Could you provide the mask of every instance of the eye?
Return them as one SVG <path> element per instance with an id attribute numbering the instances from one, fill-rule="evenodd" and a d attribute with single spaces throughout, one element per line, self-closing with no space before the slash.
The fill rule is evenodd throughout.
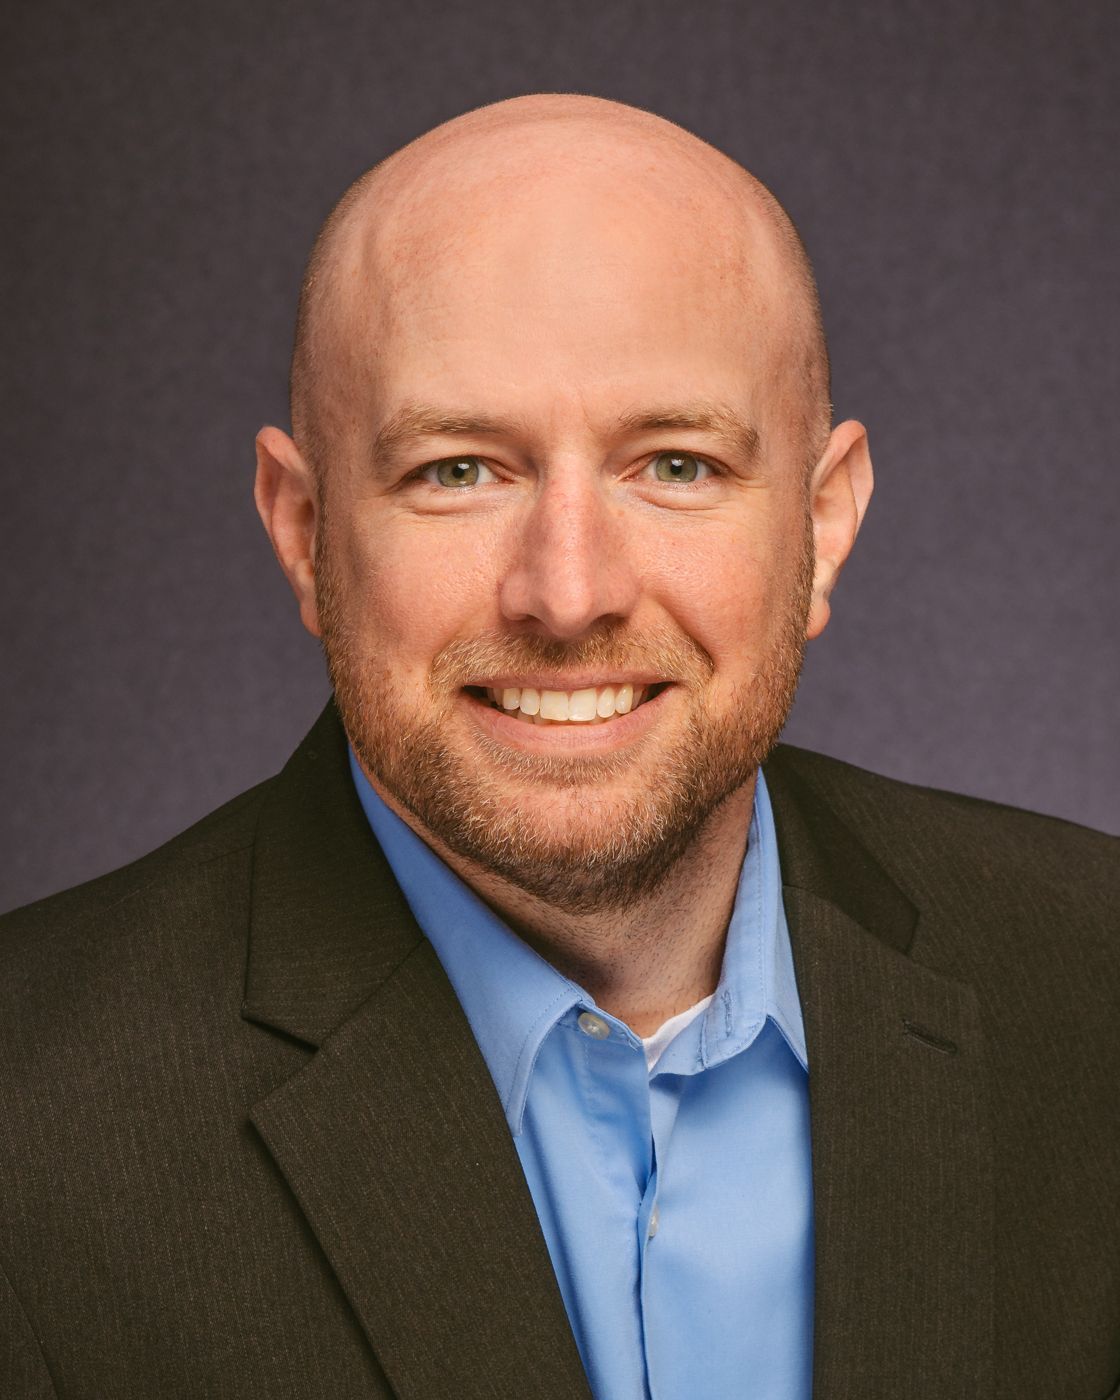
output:
<path id="1" fill-rule="evenodd" d="M 416 473 L 417 477 L 432 484 L 455 489 L 472 487 L 496 479 L 490 469 L 477 457 L 471 456 L 445 458 L 429 464 Z"/>
<path id="2" fill-rule="evenodd" d="M 716 469 L 705 459 L 695 454 L 681 451 L 665 451 L 656 455 L 643 470 L 643 474 L 650 471 L 658 482 L 689 484 L 716 474 Z"/>

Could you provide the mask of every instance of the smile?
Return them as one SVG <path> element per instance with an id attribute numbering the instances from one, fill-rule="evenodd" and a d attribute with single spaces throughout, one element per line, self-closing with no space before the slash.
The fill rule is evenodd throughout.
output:
<path id="1" fill-rule="evenodd" d="M 511 718 L 536 726 L 604 725 L 630 713 L 660 694 L 668 684 L 636 684 L 623 682 L 581 688 L 567 691 L 527 686 L 467 687 L 469 693 Z"/>

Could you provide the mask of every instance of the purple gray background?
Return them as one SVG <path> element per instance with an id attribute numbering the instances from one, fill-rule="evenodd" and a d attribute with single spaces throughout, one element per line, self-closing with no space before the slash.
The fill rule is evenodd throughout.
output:
<path id="1" fill-rule="evenodd" d="M 4 410 L 0 419 L 4 562 L 0 909 L 133 859 L 283 762 L 328 693 L 319 652 L 303 631 L 251 504 L 252 434 L 266 420 L 286 424 L 285 372 L 301 261 L 329 204 L 359 171 L 440 120 L 490 100 L 532 90 L 574 90 L 620 98 L 677 120 L 746 164 L 773 187 L 802 229 L 818 270 L 834 362 L 837 411 L 867 421 L 880 484 L 827 634 L 811 648 L 789 738 L 899 777 L 995 798 L 1120 831 L 1116 634 L 1117 446 L 1118 13 L 1113 0 L 878 5 L 800 0 L 735 3 L 398 4 L 44 0 L 8 8 L 0 26 L 6 147 L 3 172 Z"/>

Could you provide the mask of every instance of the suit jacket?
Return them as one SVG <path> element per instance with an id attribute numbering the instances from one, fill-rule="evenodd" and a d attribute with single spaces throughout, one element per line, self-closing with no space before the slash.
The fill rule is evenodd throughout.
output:
<path id="1" fill-rule="evenodd" d="M 220 1397 L 434 1400 L 587 1400 L 589 1393 L 506 1120 L 464 1015 L 370 832 L 347 773 L 343 730 L 331 705 L 282 772 L 127 869 L 7 916 L 0 950 L 0 1396 L 94 1400 Z M 765 768 L 779 830 L 784 892 L 809 1047 L 816 1246 L 814 1396 L 820 1400 L 1106 1400 L 1120 1379 L 1120 1174 L 1115 841 L 1065 823 L 900 784 L 794 748 L 779 748 Z"/>

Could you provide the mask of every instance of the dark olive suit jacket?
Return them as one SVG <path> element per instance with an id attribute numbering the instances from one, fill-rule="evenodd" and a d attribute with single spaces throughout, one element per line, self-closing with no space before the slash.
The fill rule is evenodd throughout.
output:
<path id="1" fill-rule="evenodd" d="M 369 830 L 348 777 L 342 728 L 330 706 L 284 770 L 132 867 L 7 916 L 0 935 L 0 1397 L 92 1400 L 223 1397 L 313 1400 L 578 1400 L 589 1392 L 502 1109 L 465 1018 Z M 1120 1383 L 1120 1051 L 1116 842 L 1065 823 L 899 784 L 806 752 L 780 747 L 767 765 L 809 1053 L 816 1248 L 814 1395 L 819 1400 L 1102 1400 Z"/>

